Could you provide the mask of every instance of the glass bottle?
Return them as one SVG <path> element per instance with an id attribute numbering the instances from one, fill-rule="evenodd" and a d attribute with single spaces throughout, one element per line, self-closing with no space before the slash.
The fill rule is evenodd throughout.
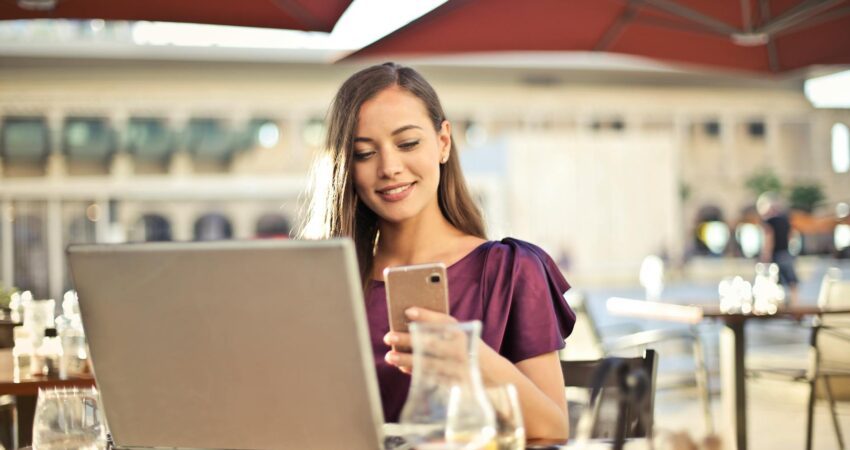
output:
<path id="1" fill-rule="evenodd" d="M 424 449 L 432 447 L 472 450 L 488 450 L 496 448 L 496 428 L 495 415 L 484 389 L 478 364 L 478 346 L 481 329 L 480 321 L 441 324 L 427 323 L 412 323 L 410 327 L 413 351 L 413 371 L 410 390 L 400 418 L 401 429 L 405 437 L 415 448 Z"/>
<path id="2" fill-rule="evenodd" d="M 81 320 L 77 298 L 75 291 L 67 291 L 62 304 L 63 313 L 55 321 L 57 332 L 62 348 L 62 359 L 59 366 L 59 377 L 65 379 L 71 376 L 77 376 L 87 372 L 87 363 L 88 351 L 85 339 L 84 331 Z"/>

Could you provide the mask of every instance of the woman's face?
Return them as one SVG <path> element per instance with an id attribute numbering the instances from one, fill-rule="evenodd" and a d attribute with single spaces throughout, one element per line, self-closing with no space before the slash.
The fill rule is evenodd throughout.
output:
<path id="1" fill-rule="evenodd" d="M 437 198 L 437 192 L 440 174 L 440 162 L 447 158 L 451 147 L 450 124 L 445 120 L 439 131 L 435 131 L 424 104 L 419 98 L 405 90 L 395 86 L 383 90 L 362 105 L 358 114 L 358 122 L 353 141 L 352 170 L 355 189 L 360 199 L 383 220 L 392 223 L 400 223 L 423 214 L 440 213 Z"/>

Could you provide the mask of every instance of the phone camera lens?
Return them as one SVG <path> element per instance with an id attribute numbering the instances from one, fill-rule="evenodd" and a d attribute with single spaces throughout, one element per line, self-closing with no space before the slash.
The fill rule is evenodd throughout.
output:
<path id="1" fill-rule="evenodd" d="M 441 279 L 440 275 L 436 274 L 433 274 L 429 276 L 429 281 L 432 283 L 439 283 Z"/>

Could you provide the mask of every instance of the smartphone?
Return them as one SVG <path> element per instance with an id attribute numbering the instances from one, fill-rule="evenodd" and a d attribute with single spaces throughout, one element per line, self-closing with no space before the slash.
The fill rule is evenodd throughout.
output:
<path id="1" fill-rule="evenodd" d="M 447 314 L 449 313 L 448 290 L 446 271 L 446 266 L 442 263 L 431 263 L 427 264 L 393 267 L 386 268 L 383 273 L 385 283 L 389 322 L 391 331 L 407 332 L 409 322 L 404 313 L 406 309 L 415 306 Z"/>

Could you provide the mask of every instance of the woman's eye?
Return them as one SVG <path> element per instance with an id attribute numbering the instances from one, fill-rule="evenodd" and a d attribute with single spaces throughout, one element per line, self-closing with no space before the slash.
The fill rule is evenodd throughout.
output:
<path id="1" fill-rule="evenodd" d="M 414 141 L 409 141 L 399 144 L 399 147 L 403 149 L 411 149 L 415 147 L 419 144 L 419 143 L 418 139 Z"/>
<path id="2" fill-rule="evenodd" d="M 362 161 L 368 159 L 373 155 L 376 153 L 373 151 L 363 151 L 357 152 L 358 151 L 354 152 L 354 159 L 357 161 Z"/>

